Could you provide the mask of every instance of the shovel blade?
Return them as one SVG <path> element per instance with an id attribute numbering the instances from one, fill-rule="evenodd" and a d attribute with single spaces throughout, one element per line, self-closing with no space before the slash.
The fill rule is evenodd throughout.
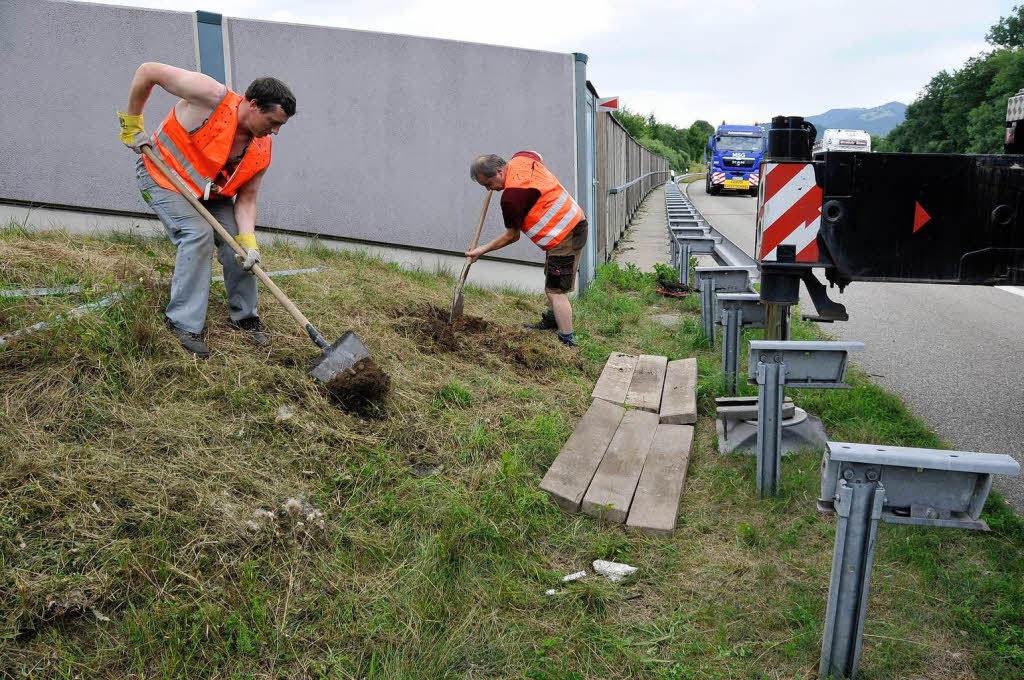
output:
<path id="1" fill-rule="evenodd" d="M 450 307 L 449 323 L 452 323 L 463 316 L 464 300 L 464 296 L 460 290 L 452 302 L 451 309 Z"/>
<path id="2" fill-rule="evenodd" d="M 361 360 L 367 358 L 371 358 L 370 352 L 356 335 L 351 331 L 347 331 L 344 335 L 323 351 L 321 355 L 314 363 L 309 371 L 309 375 L 324 383 L 328 383 L 340 373 L 351 367 Z"/>

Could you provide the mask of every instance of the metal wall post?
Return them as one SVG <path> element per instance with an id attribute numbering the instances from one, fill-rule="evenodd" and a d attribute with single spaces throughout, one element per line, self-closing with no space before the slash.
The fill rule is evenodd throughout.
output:
<path id="1" fill-rule="evenodd" d="M 782 408 L 786 368 L 781 353 L 759 355 L 757 368 L 758 398 L 757 465 L 757 491 L 759 499 L 777 495 L 780 480 L 781 464 Z"/>
<path id="2" fill-rule="evenodd" d="M 722 360 L 723 374 L 727 395 L 735 397 L 738 387 L 738 357 L 740 349 L 740 342 L 742 323 L 742 310 L 737 308 L 722 309 L 721 316 L 723 324 Z"/>
<path id="3" fill-rule="evenodd" d="M 825 626 L 819 672 L 821 678 L 845 679 L 854 677 L 859 664 L 878 524 L 885 498 L 885 491 L 879 480 L 878 466 L 844 465 L 837 490 L 838 499 L 836 507 L 839 518 L 837 525 Z"/>

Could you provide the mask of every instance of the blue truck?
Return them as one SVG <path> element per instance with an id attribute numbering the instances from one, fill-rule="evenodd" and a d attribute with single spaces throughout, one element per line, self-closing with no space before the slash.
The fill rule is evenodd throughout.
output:
<path id="1" fill-rule="evenodd" d="M 766 149 L 767 133 L 763 127 L 756 125 L 728 125 L 723 122 L 708 139 L 705 158 L 707 171 L 706 190 L 708 194 L 717 194 L 724 190 L 732 190 L 741 191 L 756 195 L 758 191 L 760 164 Z"/>

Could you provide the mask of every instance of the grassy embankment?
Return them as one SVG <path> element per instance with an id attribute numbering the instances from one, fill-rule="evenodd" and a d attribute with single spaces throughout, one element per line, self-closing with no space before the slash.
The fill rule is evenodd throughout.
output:
<path id="1" fill-rule="evenodd" d="M 651 277 L 607 266 L 577 307 L 581 352 L 565 350 L 551 336 L 517 329 L 542 309 L 538 296 L 470 289 L 465 310 L 489 322 L 453 344 L 430 324 L 426 305 L 447 306 L 453 281 L 449 276 L 410 271 L 357 255 L 274 246 L 263 251 L 270 269 L 327 265 L 322 273 L 279 281 L 329 338 L 354 328 L 393 379 L 393 392 L 380 409 L 366 414 L 343 413 L 304 373 L 317 352 L 269 295 L 260 308 L 275 337 L 271 350 L 254 351 L 227 328 L 223 285 L 214 284 L 209 320 L 210 361 L 200 363 L 181 353 L 160 326 L 173 250 L 164 242 L 130 238 L 88 239 L 0 230 L 0 288 L 85 284 L 126 293 L 116 305 L 0 349 L 0 677 L 517 678 L 808 678 L 816 675 L 835 521 L 815 511 L 819 453 L 786 458 L 780 497 L 766 502 L 754 498 L 754 458 L 714 455 L 713 398 L 719 394 L 718 356 L 699 335 L 698 301 L 658 298 Z M 1019 678 L 1024 661 L 1024 524 L 994 494 L 985 510 L 992 534 L 881 525 L 861 678 Z M 557 510 L 536 485 L 586 407 L 602 363 L 612 350 L 698 357 L 700 367 L 698 435 L 675 539 L 655 540 Z M 834 439 L 930 446 L 941 444 L 897 402 L 854 371 L 852 391 L 793 391 L 798 403 L 821 416 Z M 0 336 L 105 293 L 0 301 Z M 637 577 L 621 585 L 590 577 L 549 598 L 542 594 L 598 557 L 638 565 Z M 680 313 L 673 328 L 648 321 L 651 313 Z"/>

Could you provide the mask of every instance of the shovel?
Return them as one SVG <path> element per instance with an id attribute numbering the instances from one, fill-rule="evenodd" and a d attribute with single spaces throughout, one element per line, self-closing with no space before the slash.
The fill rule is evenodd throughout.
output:
<path id="1" fill-rule="evenodd" d="M 469 269 L 472 263 L 472 259 L 467 256 L 461 274 L 457 283 L 450 308 L 449 321 L 450 325 L 463 316 L 464 299 L 463 290 Z M 477 247 L 493 191 L 488 189 L 472 243 L 470 247 L 471 250 Z"/>
<path id="2" fill-rule="evenodd" d="M 251 271 L 270 291 L 322 351 L 321 355 L 314 363 L 309 372 L 312 377 L 326 384 L 332 392 L 348 388 L 350 383 L 356 382 L 362 393 L 358 395 L 335 394 L 340 398 L 355 396 L 368 400 L 382 396 L 387 386 L 387 376 L 377 369 L 367 348 L 352 331 L 348 331 L 331 345 L 276 284 L 267 275 L 259 265 L 254 265 Z M 142 152 L 211 226 L 217 235 L 243 258 L 248 254 L 200 202 L 153 150 L 151 144 L 142 145 Z M 366 386 L 368 376 L 372 385 Z"/>

